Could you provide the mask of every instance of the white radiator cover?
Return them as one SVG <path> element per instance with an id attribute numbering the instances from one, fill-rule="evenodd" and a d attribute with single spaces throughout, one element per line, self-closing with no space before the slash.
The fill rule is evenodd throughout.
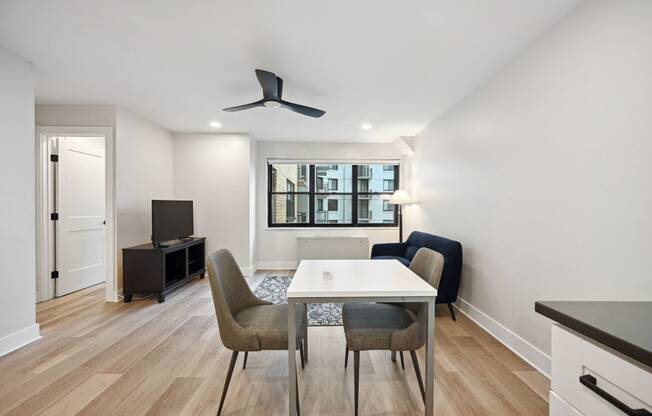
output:
<path id="1" fill-rule="evenodd" d="M 299 263 L 301 260 L 318 259 L 369 259 L 369 240 L 367 236 L 361 237 L 297 237 L 297 259 Z"/>

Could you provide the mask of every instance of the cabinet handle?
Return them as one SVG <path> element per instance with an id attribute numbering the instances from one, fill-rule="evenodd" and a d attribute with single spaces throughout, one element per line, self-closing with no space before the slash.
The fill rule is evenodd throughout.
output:
<path id="1" fill-rule="evenodd" d="M 579 382 L 588 388 L 602 398 L 629 416 L 652 416 L 652 413 L 645 409 L 633 409 L 596 385 L 598 380 L 593 376 L 588 374 L 579 377 Z"/>

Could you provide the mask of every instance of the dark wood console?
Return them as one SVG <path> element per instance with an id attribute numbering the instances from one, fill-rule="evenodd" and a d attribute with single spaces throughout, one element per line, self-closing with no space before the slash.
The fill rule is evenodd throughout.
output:
<path id="1" fill-rule="evenodd" d="M 125 303 L 131 302 L 134 294 L 153 294 L 157 296 L 159 302 L 164 302 L 166 294 L 189 282 L 193 278 L 198 277 L 203 278 L 206 272 L 205 263 L 205 237 L 193 237 L 187 241 L 183 241 L 166 247 L 155 247 L 150 243 L 123 249 L 123 290 Z"/>

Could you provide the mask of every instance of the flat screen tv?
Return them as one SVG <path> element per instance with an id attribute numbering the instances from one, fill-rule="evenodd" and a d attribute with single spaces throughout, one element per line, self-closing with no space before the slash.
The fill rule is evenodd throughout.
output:
<path id="1" fill-rule="evenodd" d="M 161 243 L 172 240 L 178 240 L 186 238 L 193 235 L 193 201 L 167 200 L 152 200 L 152 242 L 156 245 L 161 245 Z"/>

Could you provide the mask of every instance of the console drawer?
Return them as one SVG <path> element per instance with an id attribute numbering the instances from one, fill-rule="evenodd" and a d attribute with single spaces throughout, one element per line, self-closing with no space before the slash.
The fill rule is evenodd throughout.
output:
<path id="1" fill-rule="evenodd" d="M 557 324 L 552 325 L 552 369 L 551 390 L 584 415 L 597 416 L 622 416 L 627 414 L 617 407 L 616 400 L 631 408 L 652 411 L 652 374 L 650 370 L 637 365 L 583 336 Z M 596 386 L 608 396 L 609 400 L 601 397 L 597 391 Z M 579 381 L 583 375 L 584 384 Z"/>
<path id="2" fill-rule="evenodd" d="M 549 416 L 585 416 L 573 407 L 567 402 L 556 394 L 554 391 L 550 391 L 549 398 Z"/>

